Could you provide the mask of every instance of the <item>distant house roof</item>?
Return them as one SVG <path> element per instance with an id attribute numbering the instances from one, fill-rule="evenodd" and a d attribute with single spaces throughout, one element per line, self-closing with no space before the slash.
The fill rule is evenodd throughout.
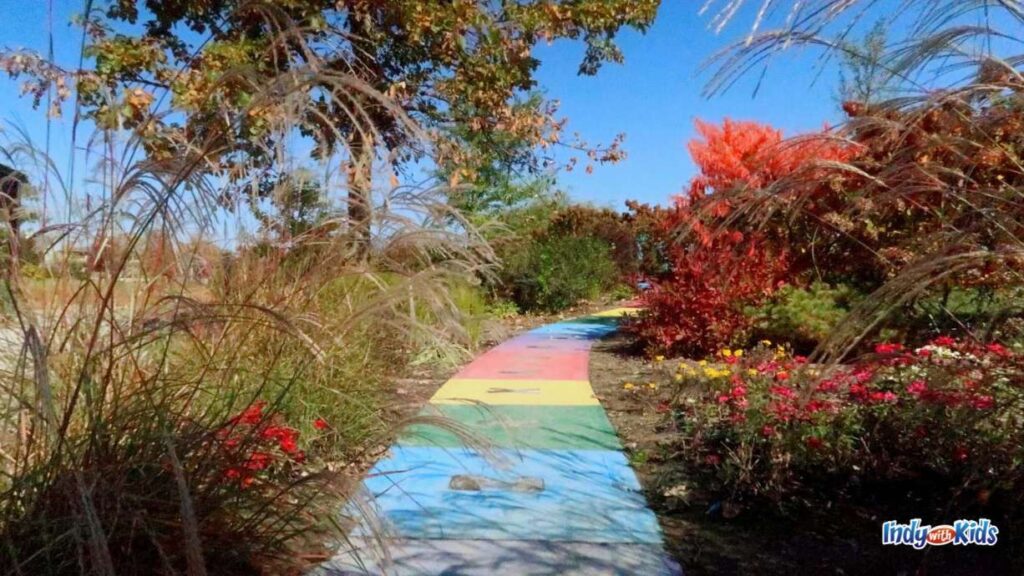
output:
<path id="1" fill-rule="evenodd" d="M 0 179 L 6 179 L 11 178 L 16 179 L 23 183 L 27 183 L 27 177 L 23 173 L 5 165 L 0 164 Z"/>
<path id="2" fill-rule="evenodd" d="M 10 225 L 16 235 L 21 224 L 20 219 L 17 215 L 17 208 L 19 207 L 21 199 L 21 186 L 28 183 L 27 177 L 22 173 L 10 167 L 0 164 L 0 209 L 8 212 L 6 217 L 10 219 Z"/>
<path id="3" fill-rule="evenodd" d="M 28 180 L 24 173 L 23 173 L 0 163 L 0 184 L 6 189 L 14 184 L 27 184 Z M 12 195 L 9 191 L 7 195 Z"/>

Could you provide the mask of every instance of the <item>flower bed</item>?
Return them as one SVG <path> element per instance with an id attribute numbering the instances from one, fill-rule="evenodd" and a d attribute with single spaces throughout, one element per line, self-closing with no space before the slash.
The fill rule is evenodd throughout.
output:
<path id="1" fill-rule="evenodd" d="M 914 479 L 930 474 L 955 485 L 982 490 L 1009 488 L 1019 480 L 1024 448 L 1019 441 L 1024 428 L 1024 358 L 999 344 L 984 345 L 942 337 L 913 351 L 896 344 L 878 344 L 873 353 L 848 366 L 811 365 L 806 359 L 764 342 L 748 352 L 724 350 L 714 357 L 697 363 L 682 362 L 673 378 L 679 389 L 671 404 L 672 419 L 683 437 L 683 455 L 712 485 L 736 498 L 757 497 L 781 500 L 802 492 L 811 480 L 829 477 L 843 481 Z"/>

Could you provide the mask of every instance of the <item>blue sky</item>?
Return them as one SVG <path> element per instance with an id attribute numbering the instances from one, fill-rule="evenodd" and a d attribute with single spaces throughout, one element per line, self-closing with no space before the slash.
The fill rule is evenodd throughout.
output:
<path id="1" fill-rule="evenodd" d="M 781 128 L 788 134 L 819 128 L 824 122 L 838 119 L 834 97 L 837 73 L 833 66 L 818 73 L 813 55 L 789 56 L 774 63 L 755 97 L 756 73 L 724 94 L 707 100 L 700 93 L 709 76 L 699 70 L 709 57 L 745 32 L 742 22 L 718 36 L 708 29 L 708 18 L 697 15 L 699 1 L 665 0 L 656 22 L 646 35 L 627 30 L 618 39 L 627 59 L 624 65 L 606 65 L 596 77 L 579 77 L 576 70 L 583 54 L 581 44 L 565 41 L 539 48 L 536 54 L 543 62 L 537 78 L 549 97 L 561 100 L 562 112 L 570 118 L 568 132 L 579 131 L 589 142 L 608 142 L 619 132 L 625 132 L 628 159 L 618 165 L 598 167 L 591 176 L 580 170 L 559 176 L 559 184 L 576 199 L 619 208 L 627 198 L 654 203 L 666 202 L 671 195 L 679 192 L 695 171 L 684 144 L 693 136 L 693 120 L 699 118 L 716 122 L 725 117 L 759 120 Z M 0 0 L 0 11 L 7 19 L 0 33 L 0 47 L 25 47 L 45 52 L 47 48 L 47 2 L 40 0 Z M 5 77 L 0 80 L 0 121 L 21 124 L 40 145 L 45 135 L 42 113 L 31 109 L 29 100 L 18 97 L 18 85 Z M 73 65 L 77 60 L 80 30 L 68 24 L 71 14 L 81 10 L 82 0 L 54 0 L 53 26 L 57 61 Z M 57 157 L 67 157 L 69 117 L 53 125 L 52 149 Z"/>
<path id="2" fill-rule="evenodd" d="M 695 118 L 716 122 L 726 117 L 764 122 L 782 129 L 787 135 L 820 128 L 827 120 L 834 124 L 839 115 L 834 95 L 839 78 L 835 65 L 818 72 L 815 54 L 794 54 L 772 64 L 755 96 L 756 73 L 718 97 L 705 98 L 701 94 L 710 73 L 700 71 L 707 59 L 746 32 L 741 22 L 719 35 L 708 29 L 708 18 L 697 15 L 700 2 L 665 0 L 654 25 L 645 36 L 631 31 L 622 34 L 619 43 L 625 54 L 625 65 L 606 65 L 595 78 L 575 75 L 583 47 L 566 41 L 537 51 L 543 63 L 538 77 L 548 96 L 561 100 L 563 112 L 570 118 L 569 131 L 577 130 L 590 141 L 609 141 L 618 132 L 626 132 L 627 160 L 617 165 L 598 167 L 591 176 L 581 170 L 561 175 L 560 182 L 574 198 L 619 208 L 627 198 L 653 203 L 665 203 L 670 195 L 680 192 L 695 170 L 685 146 L 694 135 Z"/>

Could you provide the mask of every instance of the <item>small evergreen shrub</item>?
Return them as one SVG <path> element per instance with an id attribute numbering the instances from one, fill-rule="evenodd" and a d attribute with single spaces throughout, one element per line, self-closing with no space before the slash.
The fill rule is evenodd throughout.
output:
<path id="1" fill-rule="evenodd" d="M 796 350 L 805 353 L 809 352 L 829 335 L 847 314 L 856 295 L 852 289 L 843 285 L 834 287 L 822 282 L 816 282 L 805 288 L 789 285 L 782 287 L 774 298 L 763 306 L 753 309 L 748 313 L 756 320 L 755 338 L 789 342 Z"/>

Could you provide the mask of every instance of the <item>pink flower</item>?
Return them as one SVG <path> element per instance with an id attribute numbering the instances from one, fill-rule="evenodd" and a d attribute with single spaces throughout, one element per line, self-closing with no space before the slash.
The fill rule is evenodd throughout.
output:
<path id="1" fill-rule="evenodd" d="M 828 380 L 823 380 L 817 385 L 817 390 L 823 392 L 830 392 L 834 391 L 838 388 L 838 384 L 835 380 L 827 379 Z"/>
<path id="2" fill-rule="evenodd" d="M 908 393 L 914 396 L 919 396 L 927 391 L 927 385 L 925 381 L 919 379 L 913 381 L 908 385 L 906 389 Z"/>
<path id="3" fill-rule="evenodd" d="M 990 409 L 994 407 L 994 400 L 992 396 L 984 395 L 980 395 L 972 398 L 971 403 L 972 407 L 979 410 L 986 410 Z"/>
<path id="4" fill-rule="evenodd" d="M 778 385 L 770 386 L 770 392 L 775 395 L 785 398 L 790 398 L 795 396 L 795 392 L 792 388 L 785 386 Z"/>
<path id="5" fill-rule="evenodd" d="M 861 368 L 853 373 L 853 376 L 857 382 L 862 384 L 870 380 L 875 376 L 872 370 L 868 368 Z"/>
<path id="6" fill-rule="evenodd" d="M 728 395 L 723 394 L 718 396 L 717 400 L 719 404 L 724 404 L 728 402 L 730 398 Z"/>
<path id="7" fill-rule="evenodd" d="M 737 385 L 732 388 L 731 393 L 734 398 L 743 398 L 747 393 L 747 389 L 741 385 Z"/>
<path id="8" fill-rule="evenodd" d="M 774 427 L 769 425 L 765 425 L 761 430 L 761 434 L 765 437 L 770 437 L 774 435 L 775 431 Z"/>

